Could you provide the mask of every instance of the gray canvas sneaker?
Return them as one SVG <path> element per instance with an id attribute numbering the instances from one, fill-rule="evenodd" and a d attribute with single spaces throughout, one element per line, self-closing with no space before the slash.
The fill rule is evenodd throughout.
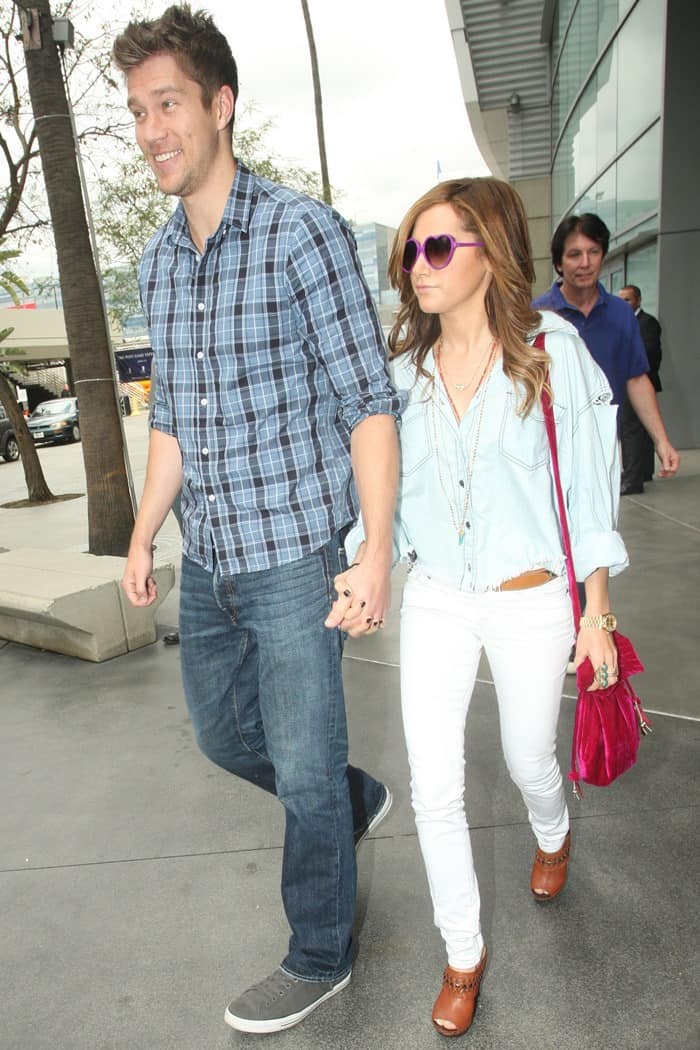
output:
<path id="1" fill-rule="evenodd" d="M 278 968 L 274 973 L 249 989 L 229 1005 L 225 1013 L 225 1020 L 231 1027 L 244 1032 L 260 1034 L 280 1031 L 296 1025 L 318 1006 L 345 988 L 351 980 L 351 973 L 335 982 L 313 982 L 300 980 Z"/>

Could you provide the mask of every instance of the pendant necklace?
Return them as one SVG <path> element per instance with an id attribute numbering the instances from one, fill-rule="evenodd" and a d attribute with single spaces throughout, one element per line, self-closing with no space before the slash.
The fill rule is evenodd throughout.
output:
<path id="1" fill-rule="evenodd" d="M 479 359 L 473 371 L 467 380 L 463 382 L 452 382 L 452 386 L 460 393 L 469 387 L 473 381 L 484 361 L 488 358 L 495 348 L 496 340 L 493 340 L 488 348 L 485 352 Z M 436 348 L 436 357 L 439 358 L 441 354 L 443 346 L 443 337 L 441 336 Z M 441 370 L 441 378 L 446 389 L 448 388 Z"/>
<path id="2" fill-rule="evenodd" d="M 458 423 L 459 417 L 456 409 L 443 378 L 440 366 L 440 346 L 436 346 L 435 355 L 436 367 L 434 371 L 431 398 L 431 407 L 433 443 L 439 483 L 447 503 L 453 527 L 457 533 L 459 546 L 463 543 L 466 530 L 466 523 L 471 504 L 472 482 L 488 386 L 495 358 L 495 340 L 490 349 L 489 356 L 474 393 L 475 395 L 483 385 L 481 400 L 472 428 L 474 436 L 470 443 L 466 464 L 466 479 L 464 483 L 464 499 L 460 500 L 459 493 L 460 483 L 456 482 L 448 456 L 444 456 L 444 463 L 449 480 L 449 491 L 442 472 L 440 454 L 440 441 L 438 435 L 438 417 L 440 417 L 440 432 L 445 439 L 445 431 L 437 402 L 437 378 L 439 374 L 442 386 Z"/>

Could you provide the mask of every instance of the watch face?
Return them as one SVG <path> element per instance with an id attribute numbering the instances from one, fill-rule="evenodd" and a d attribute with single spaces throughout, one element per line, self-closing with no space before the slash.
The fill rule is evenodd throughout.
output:
<path id="1" fill-rule="evenodd" d="M 604 623 L 605 629 L 612 632 L 616 629 L 617 623 L 616 618 L 614 614 L 608 613 L 604 618 Z"/>

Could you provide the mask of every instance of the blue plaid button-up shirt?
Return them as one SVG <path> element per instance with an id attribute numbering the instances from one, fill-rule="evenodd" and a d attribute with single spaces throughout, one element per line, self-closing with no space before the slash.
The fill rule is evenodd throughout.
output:
<path id="1" fill-rule="evenodd" d="M 177 438 L 183 456 L 183 553 L 212 572 L 216 561 L 224 574 L 255 571 L 292 561 L 320 547 L 357 515 L 357 500 L 351 477 L 350 432 L 372 413 L 399 416 L 403 403 L 389 382 L 382 332 L 357 259 L 353 234 L 343 219 L 328 207 L 257 176 L 239 163 L 220 226 L 207 242 L 201 257 L 192 241 L 182 204 L 146 247 L 139 272 L 141 298 L 151 333 L 156 375 L 151 426 Z"/>

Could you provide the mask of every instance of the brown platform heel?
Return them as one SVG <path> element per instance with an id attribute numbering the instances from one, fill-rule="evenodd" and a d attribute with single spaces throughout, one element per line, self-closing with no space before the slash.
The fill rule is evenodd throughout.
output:
<path id="1" fill-rule="evenodd" d="M 549 853 L 537 848 L 531 874 L 530 888 L 535 899 L 540 903 L 550 901 L 560 894 L 566 884 L 571 841 L 571 834 L 569 830 L 561 848 L 558 852 Z"/>
<path id="2" fill-rule="evenodd" d="M 447 1037 L 461 1036 L 469 1029 L 473 1020 L 482 977 L 487 959 L 487 951 L 484 945 L 480 961 L 473 970 L 463 971 L 447 966 L 444 971 L 442 989 L 433 1007 L 432 1016 L 432 1024 L 440 1034 Z M 447 1028 L 437 1022 L 436 1017 L 455 1025 L 454 1029 Z"/>

